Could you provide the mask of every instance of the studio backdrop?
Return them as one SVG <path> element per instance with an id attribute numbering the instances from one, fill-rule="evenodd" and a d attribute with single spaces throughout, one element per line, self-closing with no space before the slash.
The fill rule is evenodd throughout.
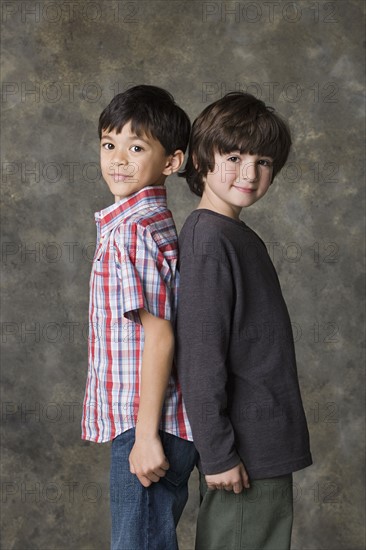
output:
<path id="1" fill-rule="evenodd" d="M 364 550 L 363 466 L 364 408 L 362 285 L 363 185 L 362 160 L 364 3 L 360 0 L 259 0 L 251 1 L 141 0 L 123 1 L 39 0 L 2 0 L 2 108 L 3 118 L 1 174 L 2 192 L 2 472 L 2 549 L 7 550 L 102 550 L 109 548 L 109 444 L 98 445 L 80 441 L 80 421 L 87 369 L 88 318 L 88 282 L 95 245 L 94 213 L 114 202 L 99 172 L 98 116 L 114 95 L 138 83 L 158 85 L 169 90 L 193 120 L 207 105 L 233 90 L 247 91 L 273 106 L 290 124 L 294 144 L 289 161 L 263 200 L 241 214 L 242 219 L 255 228 L 265 242 L 278 274 L 291 317 L 303 399 L 309 425 L 314 465 L 294 475 L 295 520 L 293 550 Z M 167 184 L 169 205 L 179 229 L 198 201 L 183 179 L 173 176 Z M 190 498 L 179 528 L 180 550 L 192 550 L 198 503 L 197 472 L 190 479 Z M 255 421 L 259 412 L 254 407 L 244 410 Z"/>

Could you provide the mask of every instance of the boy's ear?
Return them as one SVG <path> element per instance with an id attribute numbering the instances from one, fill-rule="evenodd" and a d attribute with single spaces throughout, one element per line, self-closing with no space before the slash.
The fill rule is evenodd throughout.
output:
<path id="1" fill-rule="evenodd" d="M 169 175 L 178 171 L 182 165 L 184 161 L 184 155 L 183 151 L 179 150 L 177 150 L 171 155 L 170 155 L 166 166 L 162 174 Z"/>

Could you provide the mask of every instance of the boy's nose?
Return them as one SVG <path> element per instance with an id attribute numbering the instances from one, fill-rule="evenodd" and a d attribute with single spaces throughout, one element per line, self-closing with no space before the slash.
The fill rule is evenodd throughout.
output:
<path id="1" fill-rule="evenodd" d="M 254 181 L 257 179 L 258 173 L 257 167 L 255 163 L 251 162 L 244 165 L 243 164 L 242 171 L 242 178 L 249 181 Z"/>
<path id="2" fill-rule="evenodd" d="M 127 155 L 122 151 L 115 150 L 112 160 L 113 163 L 117 165 L 123 165 L 123 164 L 127 165 L 128 163 Z"/>

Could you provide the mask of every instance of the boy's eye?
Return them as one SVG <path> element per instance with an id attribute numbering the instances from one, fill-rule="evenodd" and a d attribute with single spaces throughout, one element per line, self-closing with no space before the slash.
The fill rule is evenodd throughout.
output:
<path id="1" fill-rule="evenodd" d="M 107 150 L 112 150 L 114 149 L 114 145 L 112 143 L 106 142 L 107 143 L 102 143 L 102 147 Z"/>
<path id="2" fill-rule="evenodd" d="M 262 165 L 268 167 L 272 167 L 273 163 L 271 160 L 267 159 L 260 159 L 258 162 L 259 165 Z"/>
<path id="3" fill-rule="evenodd" d="M 132 151 L 135 152 L 141 152 L 143 150 L 142 147 L 135 145 L 134 144 L 131 148 Z"/>
<path id="4" fill-rule="evenodd" d="M 240 157 L 236 156 L 232 156 L 228 158 L 229 161 L 235 163 L 241 162 L 240 161 Z"/>

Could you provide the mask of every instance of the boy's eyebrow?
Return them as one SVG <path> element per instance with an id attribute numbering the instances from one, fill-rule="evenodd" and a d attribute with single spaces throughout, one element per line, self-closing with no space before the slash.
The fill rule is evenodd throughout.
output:
<path id="1" fill-rule="evenodd" d="M 148 138 L 144 138 L 135 134 L 131 134 L 126 138 L 130 141 L 138 140 L 143 141 L 143 142 L 148 144 L 149 143 Z"/>
<path id="2" fill-rule="evenodd" d="M 247 154 L 247 152 L 243 151 L 239 148 L 231 150 L 227 153 L 223 153 L 226 155 L 227 154 L 237 154 L 241 155 L 243 154 Z M 256 153 L 255 152 L 253 156 L 256 156 L 265 158 L 269 159 L 273 161 L 274 159 L 273 157 L 267 154 Z"/>
<path id="3" fill-rule="evenodd" d="M 125 138 L 129 141 L 139 140 L 145 142 L 143 143 L 149 144 L 148 138 L 144 139 L 144 138 L 135 134 L 131 134 Z M 113 140 L 113 138 L 110 134 L 106 133 L 103 133 L 101 137 L 101 139 L 108 139 Z"/>

